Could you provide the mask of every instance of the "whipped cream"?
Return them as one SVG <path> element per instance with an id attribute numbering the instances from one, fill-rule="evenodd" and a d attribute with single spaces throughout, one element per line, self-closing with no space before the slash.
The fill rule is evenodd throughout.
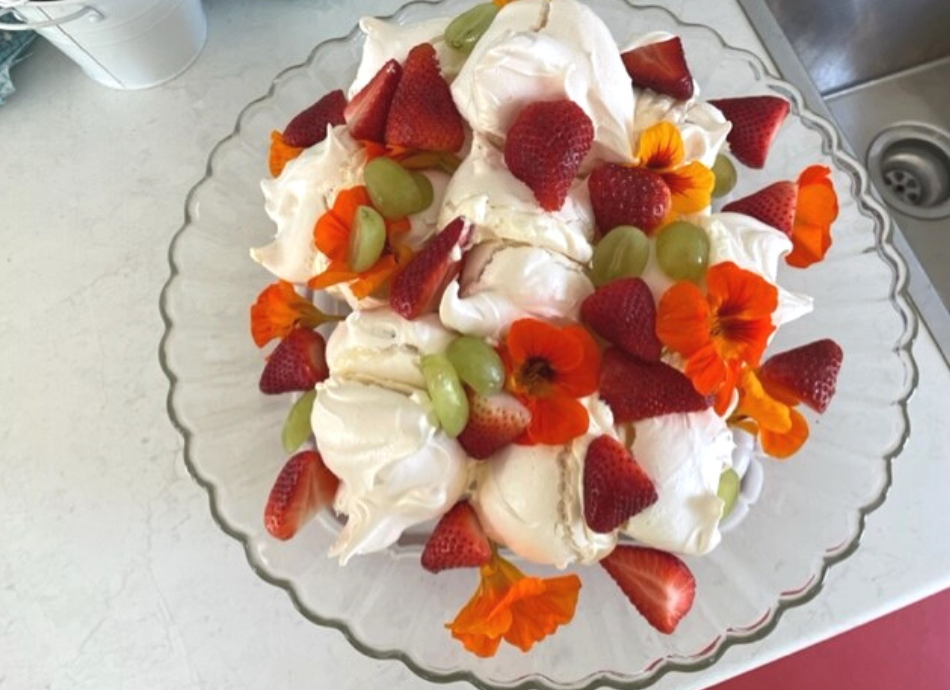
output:
<path id="1" fill-rule="evenodd" d="M 631 451 L 637 462 L 654 483 L 658 496 L 657 502 L 629 520 L 622 531 L 642 544 L 663 550 L 690 555 L 703 555 L 715 548 L 721 540 L 719 525 L 724 505 L 717 494 L 720 475 L 724 469 L 731 466 L 734 444 L 731 431 L 723 420 L 710 409 L 702 412 L 666 415 L 634 423 L 635 436 Z"/>
<path id="2" fill-rule="evenodd" d="M 462 274 L 448 285 L 443 295 L 439 311 L 442 323 L 458 332 L 499 340 L 514 320 L 531 317 L 552 320 L 577 320 L 581 303 L 594 289 L 582 267 L 559 254 L 540 247 L 489 242 L 475 246 L 467 254 Z"/>
<path id="3" fill-rule="evenodd" d="M 327 467 L 341 482 L 335 501 L 335 510 L 348 516 L 346 524 L 329 552 L 329 556 L 338 556 L 343 565 L 354 555 L 379 551 L 393 544 L 406 529 L 442 515 L 458 501 L 467 483 L 468 458 L 458 442 L 446 436 L 433 421 L 429 398 L 422 391 L 407 395 L 375 385 L 331 379 L 317 385 L 311 421 L 318 449 Z"/>
<path id="4" fill-rule="evenodd" d="M 337 379 L 343 378 L 375 383 L 389 387 L 426 389 L 426 384 L 419 365 L 420 356 L 444 352 L 456 335 L 444 328 L 436 315 L 426 315 L 409 322 L 388 307 L 378 309 L 353 312 L 334 329 L 327 342 L 326 357 L 331 376 Z"/>

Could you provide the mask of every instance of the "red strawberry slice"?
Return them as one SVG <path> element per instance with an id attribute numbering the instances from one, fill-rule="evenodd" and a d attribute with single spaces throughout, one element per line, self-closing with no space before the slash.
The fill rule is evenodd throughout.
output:
<path id="1" fill-rule="evenodd" d="M 727 138 L 731 151 L 736 158 L 751 168 L 760 169 L 764 167 L 770 147 L 790 108 L 788 101 L 775 96 L 756 96 L 710 100 L 710 104 L 718 108 L 733 126 Z"/>
<path id="2" fill-rule="evenodd" d="M 387 120 L 395 93 L 403 72 L 402 67 L 396 60 L 389 60 L 377 73 L 353 98 L 344 110 L 345 121 L 353 138 L 359 140 L 366 140 L 382 143 L 384 139 Z"/>
<path id="3" fill-rule="evenodd" d="M 605 351 L 602 365 L 600 383 L 600 396 L 612 410 L 616 423 L 632 422 L 668 414 L 701 411 L 709 407 L 709 401 L 697 392 L 688 378 L 677 370 L 662 362 L 648 363 L 630 357 L 617 348 L 610 348 Z"/>
<path id="4" fill-rule="evenodd" d="M 657 630 L 665 634 L 671 634 L 691 608 L 695 597 L 696 582 L 694 577 L 686 565 L 674 555 L 651 548 L 621 545 L 617 547 L 611 554 L 599 562 L 649 624 Z"/>
<path id="5" fill-rule="evenodd" d="M 411 149 L 448 152 L 457 152 L 463 146 L 464 134 L 462 119 L 453 101 L 450 89 L 441 73 L 435 49 L 431 44 L 423 43 L 412 49 L 403 65 L 403 73 L 395 92 L 387 120 L 384 143 Z"/>
<path id="6" fill-rule="evenodd" d="M 631 225 L 639 228 L 648 234 L 661 225 L 671 209 L 671 191 L 660 175 L 652 171 L 615 164 L 605 164 L 594 171 L 587 181 L 596 223 L 602 235 L 621 225 Z"/>
<path id="7" fill-rule="evenodd" d="M 268 359 L 259 382 L 260 391 L 266 394 L 276 394 L 294 391 L 307 391 L 312 389 L 317 383 L 326 379 L 329 373 L 325 357 L 325 340 L 319 333 L 303 328 L 295 328 L 280 342 Z"/>
<path id="8" fill-rule="evenodd" d="M 651 89 L 680 101 L 690 99 L 694 92 L 694 82 L 686 61 L 682 43 L 678 36 L 668 40 L 651 44 L 622 54 L 621 58 L 633 84 L 639 87 Z"/>
<path id="9" fill-rule="evenodd" d="M 583 496 L 585 521 L 593 532 L 608 533 L 619 527 L 629 519 L 657 501 L 658 495 L 652 482 L 625 447 L 618 441 L 608 436 L 600 436 L 592 441 L 587 451 L 583 472 Z"/>
<path id="10" fill-rule="evenodd" d="M 319 453 L 312 450 L 306 450 L 293 455 L 282 468 L 271 490 L 264 512 L 264 523 L 268 532 L 277 539 L 288 540 L 314 515 L 325 507 L 331 505 L 335 497 L 339 484 L 338 478 L 327 469 Z"/>
<path id="11" fill-rule="evenodd" d="M 471 233 L 471 225 L 463 218 L 459 217 L 452 221 L 417 254 L 393 280 L 390 291 L 390 307 L 404 318 L 411 320 L 432 309 L 445 286 L 459 272 L 461 261 L 452 259 L 453 252 L 466 244 Z"/>
<path id="12" fill-rule="evenodd" d="M 662 347 L 655 331 L 656 319 L 656 309 L 651 290 L 641 278 L 626 278 L 613 281 L 599 288 L 581 304 L 581 319 L 599 335 L 633 356 L 648 361 L 659 361 Z"/>
<path id="13" fill-rule="evenodd" d="M 594 138 L 593 124 L 585 112 L 574 101 L 564 100 L 531 103 L 521 110 L 507 134 L 504 151 L 505 162 L 514 176 L 530 188 L 541 207 L 549 212 L 561 209 L 580 166 L 590 149 Z"/>
<path id="14" fill-rule="evenodd" d="M 837 343 L 829 339 L 823 339 L 770 357 L 760 368 L 758 374 L 761 381 L 769 393 L 791 402 L 799 401 L 819 413 L 825 412 L 835 393 L 837 379 L 843 360 L 843 351 Z"/>
<path id="15" fill-rule="evenodd" d="M 790 236 L 794 225 L 798 193 L 798 185 L 792 182 L 785 181 L 772 184 L 759 191 L 723 206 L 723 212 L 731 212 L 745 214 L 773 227 Z"/>
<path id="16" fill-rule="evenodd" d="M 293 147 L 304 148 L 312 146 L 326 138 L 328 125 L 344 125 L 344 109 L 347 105 L 345 96 L 342 90 L 336 90 L 327 94 L 315 103 L 295 116 L 287 126 L 282 134 L 284 143 Z"/>
<path id="17" fill-rule="evenodd" d="M 479 566 L 488 563 L 491 558 L 491 545 L 481 526 L 475 513 L 469 503 L 463 501 L 458 503 L 441 518 L 428 540 L 421 557 L 422 567 L 429 571 L 435 573 L 448 569 Z"/>
<path id="18" fill-rule="evenodd" d="M 513 442 L 529 425 L 531 418 L 531 412 L 513 396 L 503 393 L 487 396 L 482 396 L 470 391 L 468 395 L 469 403 L 469 413 L 468 422 L 457 439 L 470 457 L 478 459 L 487 459 L 497 451 Z"/>

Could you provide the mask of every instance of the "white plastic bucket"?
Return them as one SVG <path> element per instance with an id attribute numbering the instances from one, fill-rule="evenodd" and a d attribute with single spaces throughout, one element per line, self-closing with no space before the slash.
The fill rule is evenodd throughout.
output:
<path id="1" fill-rule="evenodd" d="M 206 19 L 200 0 L 48 0 L 43 2 L 18 0 L 0 0 L 0 29 L 34 29 L 74 61 L 93 79 L 107 86 L 118 89 L 141 89 L 155 86 L 174 78 L 190 66 L 198 56 L 205 42 L 207 31 Z M 8 13 L 12 11 L 22 20 L 22 24 L 13 24 Z"/>

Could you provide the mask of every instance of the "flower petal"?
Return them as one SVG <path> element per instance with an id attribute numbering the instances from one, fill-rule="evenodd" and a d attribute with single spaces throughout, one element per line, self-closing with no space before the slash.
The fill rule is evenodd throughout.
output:
<path id="1" fill-rule="evenodd" d="M 589 418 L 586 408 L 574 398 L 561 395 L 553 395 L 549 397 L 523 400 L 531 413 L 531 422 L 517 442 L 523 445 L 562 445 L 587 432 L 589 425 Z"/>
<path id="2" fill-rule="evenodd" d="M 715 177 L 711 170 L 698 161 L 694 161 L 686 165 L 663 173 L 662 177 L 671 191 L 672 212 L 679 214 L 687 214 L 696 213 L 710 206 L 712 191 L 715 185 Z"/>
<path id="3" fill-rule="evenodd" d="M 325 212 L 318 220 L 314 229 L 314 246 L 330 259 L 331 263 L 346 263 L 347 259 L 351 226 L 357 210 L 360 206 L 372 204 L 365 187 L 359 186 L 340 191 L 337 195 L 332 208 Z"/>
<path id="4" fill-rule="evenodd" d="M 687 359 L 684 373 L 691 381 L 696 391 L 705 396 L 713 395 L 721 388 L 727 377 L 728 371 L 725 361 L 718 352 L 714 344 L 711 342 L 694 353 Z"/>
<path id="5" fill-rule="evenodd" d="M 565 335 L 562 329 L 547 323 L 533 319 L 520 319 L 512 324 L 505 339 L 505 343 L 514 364 L 518 366 L 531 359 L 544 359 L 555 372 L 569 371 L 579 366 L 585 354 L 582 343 L 576 339 Z"/>
<path id="6" fill-rule="evenodd" d="M 297 325 L 313 329 L 326 322 L 339 319 L 325 314 L 318 309 L 307 299 L 297 294 L 292 284 L 285 281 L 278 281 L 269 285 L 263 289 L 250 309 L 250 328 L 253 340 L 258 347 L 262 347 L 275 338 L 283 338 Z"/>
<path id="7" fill-rule="evenodd" d="M 570 622 L 574 615 L 581 582 L 577 575 L 569 575 L 541 580 L 537 578 L 527 577 L 515 586 L 525 592 L 511 604 L 512 619 L 510 627 L 504 636 L 505 640 L 525 652 L 529 651 L 534 644 L 554 632 L 559 626 Z"/>
<path id="8" fill-rule="evenodd" d="M 670 349 L 687 358 L 710 342 L 709 325 L 710 315 L 708 302 L 698 287 L 688 282 L 679 282 L 667 290 L 661 297 L 657 310 L 656 333 L 661 342 Z"/>
<path id="9" fill-rule="evenodd" d="M 304 149 L 291 146 L 285 143 L 281 133 L 275 130 L 271 132 L 271 143 L 268 158 L 268 165 L 270 173 L 274 178 L 280 175 L 287 163 L 299 156 Z"/>
<path id="10" fill-rule="evenodd" d="M 742 372 L 739 390 L 739 402 L 735 413 L 736 417 L 749 417 L 755 421 L 760 430 L 782 434 L 787 432 L 792 428 L 791 408 L 783 403 L 776 400 L 766 392 L 754 370 L 748 368 Z"/>
<path id="11" fill-rule="evenodd" d="M 685 150 L 681 134 L 678 128 L 670 122 L 662 121 L 648 128 L 641 134 L 637 152 L 637 165 L 658 172 L 668 171 L 680 165 L 685 157 Z"/>
<path id="12" fill-rule="evenodd" d="M 837 196 L 830 178 L 830 169 L 823 166 L 811 166 L 804 171 L 799 178 L 799 192 L 795 218 L 791 235 L 793 250 L 786 258 L 787 264 L 800 268 L 806 267 L 823 259 L 831 245 L 831 225 L 837 218 L 839 209 Z"/>
<path id="13" fill-rule="evenodd" d="M 597 390 L 599 384 L 600 368 L 600 351 L 597 344 L 587 330 L 579 326 L 569 326 L 560 330 L 564 337 L 575 340 L 581 348 L 582 356 L 577 366 L 566 370 L 556 370 L 555 385 L 566 395 L 577 398 L 588 396 Z"/>
<path id="14" fill-rule="evenodd" d="M 764 452 L 771 457 L 781 460 L 786 459 L 798 451 L 807 439 L 809 435 L 809 428 L 806 420 L 797 410 L 789 409 L 791 425 L 788 431 L 780 432 L 760 429 L 760 441 Z"/>

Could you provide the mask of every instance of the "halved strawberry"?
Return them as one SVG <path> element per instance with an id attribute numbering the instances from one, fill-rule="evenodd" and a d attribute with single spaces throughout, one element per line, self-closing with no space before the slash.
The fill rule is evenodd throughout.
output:
<path id="1" fill-rule="evenodd" d="M 259 389 L 266 394 L 276 394 L 294 391 L 310 391 L 317 383 L 326 379 L 329 373 L 325 357 L 326 342 L 321 334 L 305 328 L 295 328 L 280 342 L 269 357 L 259 382 Z"/>
<path id="2" fill-rule="evenodd" d="M 264 513 L 264 523 L 268 532 L 277 539 L 286 540 L 291 538 L 314 514 L 333 503 L 339 484 L 338 478 L 325 466 L 319 452 L 308 450 L 293 455 L 282 468 L 270 492 Z"/>
<path id="3" fill-rule="evenodd" d="M 471 224 L 461 216 L 452 221 L 419 252 L 392 281 L 390 292 L 390 307 L 404 318 L 411 320 L 430 310 L 446 285 L 457 273 L 460 267 L 460 259 L 453 260 L 452 254 L 458 247 L 464 247 L 471 233 Z"/>
<path id="4" fill-rule="evenodd" d="M 695 597 L 696 581 L 686 564 L 674 555 L 651 548 L 622 545 L 618 547 L 600 563 L 635 607 L 653 628 L 665 634 L 671 634 L 691 608 Z"/>
<path id="5" fill-rule="evenodd" d="M 589 117 L 577 104 L 567 99 L 530 103 L 520 111 L 507 134 L 504 151 L 505 162 L 512 174 L 530 188 L 541 207 L 549 211 L 556 211 L 562 207 L 576 174 L 593 143 L 594 129 Z"/>
<path id="6" fill-rule="evenodd" d="M 755 96 L 712 100 L 708 102 L 719 109 L 733 126 L 727 138 L 731 151 L 736 158 L 751 168 L 760 169 L 764 167 L 770 147 L 790 108 L 788 101 L 774 96 Z"/>
<path id="7" fill-rule="evenodd" d="M 282 134 L 283 142 L 289 146 L 303 148 L 313 146 L 326 138 L 328 125 L 339 125 L 344 124 L 344 109 L 346 105 L 346 98 L 342 90 L 336 90 L 327 94 L 315 103 L 295 116 L 286 127 Z"/>
<path id="8" fill-rule="evenodd" d="M 607 348 L 603 357 L 600 381 L 600 396 L 612 410 L 616 423 L 632 422 L 668 414 L 701 411 L 709 407 L 709 401 L 697 392 L 688 378 L 677 370 L 662 362 L 648 363 L 633 358 L 616 348 Z"/>
<path id="9" fill-rule="evenodd" d="M 366 140 L 382 143 L 384 139 L 387 120 L 395 93 L 403 72 L 402 67 L 396 60 L 389 60 L 377 73 L 353 98 L 344 110 L 344 116 L 351 136 L 358 140 Z"/>
<path id="10" fill-rule="evenodd" d="M 648 361 L 659 361 L 662 346 L 656 335 L 656 309 L 651 290 L 641 278 L 626 278 L 613 281 L 599 288 L 581 304 L 581 319 L 599 335 L 633 356 Z"/>
<path id="11" fill-rule="evenodd" d="M 583 500 L 585 521 L 593 532 L 608 533 L 619 527 L 629 519 L 657 501 L 658 495 L 652 482 L 625 447 L 617 440 L 608 436 L 600 436 L 591 442 L 586 453 L 583 472 Z"/>
<path id="12" fill-rule="evenodd" d="M 594 170 L 588 179 L 588 187 L 597 226 L 602 235 L 621 225 L 631 225 L 639 228 L 648 234 L 660 226 L 671 209 L 671 191 L 660 175 L 650 170 L 614 164 L 606 164 Z"/>
<path id="13" fill-rule="evenodd" d="M 495 452 L 508 445 L 521 435 L 530 423 L 531 412 L 515 398 L 507 393 L 499 393 L 488 396 L 481 396 L 469 390 L 469 413 L 468 422 L 457 439 L 470 457 L 478 459 L 487 459 Z"/>
<path id="14" fill-rule="evenodd" d="M 431 572 L 437 573 L 447 569 L 467 567 L 477 567 L 489 562 L 491 558 L 491 545 L 480 524 L 474 511 L 468 502 L 464 501 L 458 503 L 441 518 L 428 540 L 421 557 L 422 567 Z"/>
<path id="15" fill-rule="evenodd" d="M 788 401 L 799 401 L 819 413 L 824 413 L 835 393 L 837 379 L 843 360 L 843 351 L 837 343 L 829 339 L 823 339 L 770 357 L 759 369 L 758 376 L 769 393 Z"/>
<path id="16" fill-rule="evenodd" d="M 682 43 L 678 36 L 668 40 L 650 44 L 622 54 L 622 61 L 634 85 L 653 90 L 679 100 L 689 100 L 694 94 L 694 82 L 686 61 Z"/>
<path id="17" fill-rule="evenodd" d="M 798 195 L 798 185 L 792 182 L 784 181 L 772 184 L 755 193 L 732 202 L 724 206 L 722 211 L 745 214 L 779 230 L 787 235 L 791 235 L 795 218 Z"/>
<path id="18" fill-rule="evenodd" d="M 464 140 L 463 120 L 456 107 L 449 87 L 441 73 L 436 52 L 431 44 L 424 43 L 413 47 L 403 65 L 403 73 L 395 92 L 387 120 L 384 143 L 411 149 L 448 152 L 456 152 L 462 147 Z"/>

